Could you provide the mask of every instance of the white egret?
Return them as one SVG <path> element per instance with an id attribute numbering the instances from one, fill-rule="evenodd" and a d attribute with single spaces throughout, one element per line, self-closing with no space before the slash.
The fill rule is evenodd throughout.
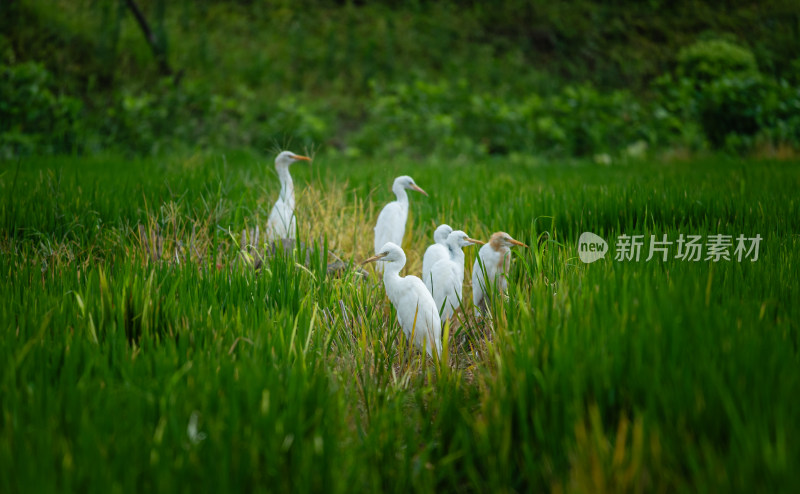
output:
<path id="1" fill-rule="evenodd" d="M 442 346 L 441 335 L 441 320 L 436 306 L 432 297 L 420 279 L 414 276 L 401 277 L 399 274 L 406 262 L 406 257 L 402 249 L 391 241 L 381 246 L 376 255 L 366 260 L 361 264 L 376 261 L 381 261 L 386 263 L 383 274 L 383 279 L 386 293 L 396 310 L 399 323 L 405 334 L 409 339 L 413 338 L 414 343 L 420 348 L 425 348 L 430 357 L 435 350 L 437 355 L 441 355 Z"/>
<path id="2" fill-rule="evenodd" d="M 401 247 L 408 215 L 409 204 L 406 189 L 415 190 L 427 196 L 426 192 L 415 184 L 414 180 L 409 176 L 400 176 L 395 179 L 393 183 L 392 190 L 396 196 L 396 200 L 391 202 L 385 206 L 380 213 L 374 229 L 374 242 L 375 254 L 379 253 L 381 248 L 389 241 Z M 380 272 L 382 268 L 378 264 L 377 268 Z"/>
<path id="3" fill-rule="evenodd" d="M 489 242 L 481 248 L 473 266 L 472 276 L 473 302 L 476 308 L 476 315 L 486 311 L 488 289 L 495 286 L 503 293 L 507 290 L 506 276 L 510 267 L 510 249 L 512 245 L 527 247 L 527 245 L 512 238 L 507 232 L 496 232 L 491 237 Z"/>
<path id="4" fill-rule="evenodd" d="M 275 160 L 275 167 L 278 173 L 281 185 L 281 189 L 280 194 L 271 211 L 268 222 L 267 229 L 267 239 L 272 241 L 287 238 L 294 239 L 296 236 L 296 221 L 294 213 L 295 203 L 295 199 L 293 182 L 289 170 L 289 166 L 293 163 L 300 160 L 311 161 L 311 158 L 287 151 L 280 152 Z"/>
<path id="5" fill-rule="evenodd" d="M 431 269 L 431 283 L 428 287 L 432 294 L 437 308 L 442 310 L 441 316 L 442 320 L 447 320 L 452 316 L 456 308 L 461 304 L 463 288 L 465 265 L 465 259 L 462 247 L 474 244 L 484 244 L 484 242 L 470 238 L 464 231 L 456 230 L 449 234 L 446 241 L 449 256 L 436 262 Z"/>
<path id="6" fill-rule="evenodd" d="M 449 235 L 453 230 L 448 224 L 443 224 L 436 228 L 433 236 L 434 240 L 434 244 L 430 245 L 426 250 L 423 257 L 422 270 L 422 279 L 428 289 L 432 292 L 430 283 L 431 283 L 430 273 L 433 266 L 438 260 L 449 258 L 450 254 L 446 244 L 447 239 Z"/>

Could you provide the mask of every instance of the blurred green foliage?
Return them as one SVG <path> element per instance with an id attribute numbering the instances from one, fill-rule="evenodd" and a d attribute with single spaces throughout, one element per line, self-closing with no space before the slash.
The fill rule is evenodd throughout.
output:
<path id="1" fill-rule="evenodd" d="M 763 113 L 769 110 L 762 105 L 770 88 L 758 77 L 725 77 L 714 80 L 704 87 L 701 93 L 698 108 L 700 121 L 705 134 L 711 145 L 718 148 L 728 143 L 735 143 L 733 147 L 742 142 L 742 138 L 750 138 L 758 132 L 764 119 Z"/>
<path id="2" fill-rule="evenodd" d="M 760 71 L 754 55 L 749 49 L 723 39 L 700 40 L 680 52 L 675 76 L 668 74 L 658 80 L 666 112 L 682 116 L 684 120 L 697 122 L 705 140 L 711 147 L 741 153 L 751 149 L 760 142 L 788 144 L 796 148 L 800 144 L 797 112 L 800 108 L 798 94 L 799 86 L 790 84 L 786 79 L 775 80 L 765 76 Z"/>
<path id="3" fill-rule="evenodd" d="M 209 2 L 139 0 L 155 39 L 150 47 L 123 1 L 55 1 L 25 0 L 0 4 L 0 47 L 4 92 L 2 155 L 91 152 L 112 148 L 142 155 L 183 147 L 276 148 L 290 142 L 358 155 L 382 152 L 482 155 L 521 152 L 560 156 L 626 153 L 626 149 L 719 148 L 742 154 L 766 145 L 800 148 L 796 112 L 800 62 L 791 47 L 800 45 L 800 7 L 791 2 L 752 5 L 740 2 L 618 2 L 612 5 L 584 0 L 563 3 L 508 0 L 501 2 L 364 2 L 321 0 L 255 2 L 218 0 Z M 25 94 L 45 86 L 47 95 L 30 100 Z M 40 82 L 21 76 L 32 67 L 34 63 Z M 155 60 L 163 55 L 170 65 L 168 73 Z"/>
<path id="4" fill-rule="evenodd" d="M 700 84 L 711 82 L 726 76 L 748 77 L 758 75 L 758 68 L 755 57 L 750 50 L 723 39 L 711 39 L 697 42 L 681 50 L 677 57 L 678 67 L 677 72 L 679 76 L 688 78 Z"/>
<path id="5" fill-rule="evenodd" d="M 615 151 L 641 139 L 649 143 L 655 138 L 641 106 L 629 92 L 624 90 L 603 92 L 588 84 L 566 86 L 556 93 L 544 97 L 534 93 L 518 100 L 500 97 L 489 93 L 476 93 L 465 79 L 452 84 L 445 82 L 434 84 L 421 81 L 375 89 L 375 104 L 369 110 L 367 120 L 377 124 L 364 126 L 353 140 L 359 151 L 371 149 L 386 152 L 410 151 L 421 153 L 432 150 L 447 154 L 467 153 L 472 155 L 505 154 L 516 152 L 579 156 Z"/>
<path id="6" fill-rule="evenodd" d="M 0 64 L 0 158 L 10 158 L 21 153 L 34 151 L 43 154 L 58 152 L 70 152 L 76 150 L 79 143 L 80 122 L 78 117 L 83 105 L 77 98 L 59 93 L 51 74 L 40 64 L 35 62 L 26 62 L 11 66 Z"/>

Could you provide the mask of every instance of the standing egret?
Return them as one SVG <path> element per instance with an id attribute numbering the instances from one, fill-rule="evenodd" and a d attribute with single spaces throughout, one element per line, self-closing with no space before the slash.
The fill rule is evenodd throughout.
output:
<path id="1" fill-rule="evenodd" d="M 484 242 L 470 238 L 463 231 L 457 230 L 449 234 L 446 241 L 449 256 L 436 262 L 430 272 L 431 284 L 428 288 L 432 293 L 437 309 L 442 309 L 441 318 L 445 320 L 449 319 L 460 304 L 462 299 L 463 284 L 465 267 L 465 259 L 462 247 L 474 244 L 484 244 Z"/>
<path id="2" fill-rule="evenodd" d="M 442 346 L 441 337 L 441 320 L 436 306 L 432 297 L 420 279 L 414 276 L 401 277 L 399 274 L 406 262 L 406 257 L 402 249 L 391 241 L 381 247 L 376 255 L 366 260 L 361 264 L 376 261 L 382 261 L 386 263 L 383 274 L 383 279 L 386 293 L 396 310 L 399 323 L 405 334 L 410 340 L 413 336 L 414 343 L 420 348 L 425 348 L 430 357 L 435 350 L 437 355 L 441 355 Z"/>
<path id="3" fill-rule="evenodd" d="M 436 228 L 433 236 L 434 240 L 434 244 L 430 245 L 426 250 L 423 257 L 422 270 L 422 279 L 428 288 L 432 293 L 431 286 L 431 280 L 430 275 L 433 265 L 439 260 L 449 258 L 450 254 L 446 244 L 447 239 L 449 235 L 453 230 L 448 224 L 443 224 Z"/>
<path id="4" fill-rule="evenodd" d="M 409 204 L 406 189 L 415 190 L 427 196 L 426 192 L 415 184 L 414 180 L 409 176 L 400 176 L 395 179 L 393 183 L 392 190 L 396 196 L 396 200 L 391 202 L 385 206 L 380 213 L 374 231 L 374 242 L 375 254 L 379 253 L 381 248 L 389 241 L 401 247 L 408 215 Z M 376 268 L 381 271 L 380 265 Z"/>
<path id="5" fill-rule="evenodd" d="M 275 167 L 278 173 L 281 185 L 280 195 L 273 207 L 270 214 L 267 227 L 267 236 L 268 240 L 277 240 L 287 238 L 294 239 L 296 236 L 296 220 L 294 215 L 295 199 L 293 182 L 289 170 L 289 166 L 295 162 L 301 160 L 310 162 L 311 158 L 286 151 L 280 152 L 275 160 Z"/>
<path id="6" fill-rule="evenodd" d="M 486 311 L 488 289 L 496 285 L 499 290 L 504 293 L 507 288 L 506 276 L 510 267 L 510 247 L 514 245 L 518 246 L 527 247 L 527 245 L 512 238 L 507 232 L 496 232 L 491 237 L 489 242 L 481 248 L 473 266 L 472 276 L 473 302 L 476 308 L 476 315 Z"/>

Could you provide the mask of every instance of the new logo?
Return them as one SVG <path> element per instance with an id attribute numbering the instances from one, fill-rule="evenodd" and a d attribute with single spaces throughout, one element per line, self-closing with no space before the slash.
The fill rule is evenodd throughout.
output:
<path id="1" fill-rule="evenodd" d="M 593 233 L 589 232 L 583 232 L 579 238 L 578 247 L 579 258 L 585 263 L 591 263 L 605 257 L 605 255 L 608 251 L 608 244 L 604 239 Z"/>

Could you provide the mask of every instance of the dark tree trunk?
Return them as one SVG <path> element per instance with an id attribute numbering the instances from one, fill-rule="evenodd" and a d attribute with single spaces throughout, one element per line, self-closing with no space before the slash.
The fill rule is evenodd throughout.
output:
<path id="1" fill-rule="evenodd" d="M 173 77 L 173 81 L 177 86 L 181 76 L 181 72 L 175 73 L 169 64 L 163 41 L 158 39 L 149 25 L 141 10 L 134 0 L 125 0 L 126 4 L 138 23 L 146 40 L 152 51 L 158 65 L 159 71 L 163 76 Z"/>

